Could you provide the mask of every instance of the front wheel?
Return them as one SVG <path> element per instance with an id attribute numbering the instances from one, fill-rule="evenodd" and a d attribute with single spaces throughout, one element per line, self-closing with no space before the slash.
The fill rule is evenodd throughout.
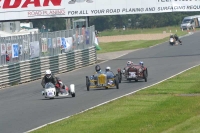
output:
<path id="1" fill-rule="evenodd" d="M 145 82 L 147 82 L 147 78 L 148 74 L 147 75 L 147 70 L 146 70 L 142 73 L 144 74 L 144 78 Z"/>

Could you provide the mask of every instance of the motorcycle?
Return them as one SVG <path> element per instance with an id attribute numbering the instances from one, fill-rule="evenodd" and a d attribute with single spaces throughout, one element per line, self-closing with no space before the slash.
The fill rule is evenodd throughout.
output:
<path id="1" fill-rule="evenodd" d="M 183 44 L 179 43 L 180 42 L 173 37 L 171 36 L 170 35 L 169 44 L 173 46 L 174 45 L 178 45 L 178 44 L 182 45 Z"/>
<path id="2" fill-rule="evenodd" d="M 56 87 L 50 82 L 45 84 L 45 88 L 43 92 L 42 90 L 42 95 L 46 98 L 54 99 L 56 97 L 64 97 L 70 95 L 73 97 L 75 97 L 75 86 L 74 84 L 70 84 L 70 88 L 69 89 L 66 85 L 64 89 L 61 89 Z"/>

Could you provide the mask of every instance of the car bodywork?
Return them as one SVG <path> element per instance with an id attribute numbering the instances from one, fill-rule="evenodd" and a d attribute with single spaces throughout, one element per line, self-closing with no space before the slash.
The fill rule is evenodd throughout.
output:
<path id="1" fill-rule="evenodd" d="M 123 75 L 125 79 L 129 81 L 134 80 L 137 82 L 139 80 L 145 80 L 143 81 L 147 82 L 148 72 L 147 68 L 143 66 L 135 64 L 128 66 L 123 69 L 124 70 L 118 69 L 118 74 L 120 78 L 121 81 L 122 79 L 122 75 Z"/>
<path id="2" fill-rule="evenodd" d="M 87 91 L 88 91 L 92 88 L 110 88 L 117 87 L 115 88 L 119 89 L 119 83 L 122 81 L 119 81 L 119 77 L 117 73 L 115 76 L 113 72 L 112 71 L 113 76 L 110 77 L 106 72 L 101 72 L 103 73 L 96 73 L 96 74 L 89 77 L 90 76 L 86 76 L 86 83 Z"/>

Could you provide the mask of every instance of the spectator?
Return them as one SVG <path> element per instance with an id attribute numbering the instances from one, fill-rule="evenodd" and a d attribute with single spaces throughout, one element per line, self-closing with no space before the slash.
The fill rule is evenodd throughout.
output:
<path id="1" fill-rule="evenodd" d="M 7 52 L 6 50 L 6 62 L 10 61 L 10 58 L 8 53 Z"/>

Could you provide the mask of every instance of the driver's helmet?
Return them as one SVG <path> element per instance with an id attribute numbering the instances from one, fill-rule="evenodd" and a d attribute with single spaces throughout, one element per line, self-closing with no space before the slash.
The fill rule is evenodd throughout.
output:
<path id="1" fill-rule="evenodd" d="M 141 61 L 140 60 L 139 65 L 143 66 L 144 63 Z"/>
<path id="2" fill-rule="evenodd" d="M 46 78 L 49 78 L 47 79 L 51 78 L 52 75 L 50 70 L 46 70 L 45 73 Z"/>
<path id="3" fill-rule="evenodd" d="M 106 68 L 106 72 L 110 71 L 111 69 L 108 65 Z"/>
<path id="4" fill-rule="evenodd" d="M 98 65 L 96 65 L 95 68 L 96 72 L 100 72 L 101 70 L 100 66 Z"/>
<path id="5" fill-rule="evenodd" d="M 133 63 L 131 61 L 127 61 L 127 66 L 131 66 Z"/>

